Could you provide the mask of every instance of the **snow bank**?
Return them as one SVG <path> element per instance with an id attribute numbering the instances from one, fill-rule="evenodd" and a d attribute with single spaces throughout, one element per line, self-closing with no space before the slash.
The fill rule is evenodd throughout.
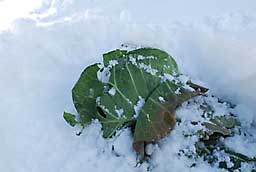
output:
<path id="1" fill-rule="evenodd" d="M 136 1 L 136 6 L 128 0 L 116 1 L 57 1 L 44 1 L 44 6 L 40 9 L 31 18 L 17 21 L 11 29 L 0 34 L 0 87 L 2 119 L 0 121 L 0 134 L 1 138 L 0 147 L 0 171 L 10 172 L 73 171 L 104 171 L 108 172 L 121 171 L 146 171 L 148 163 L 136 168 L 136 157 L 131 150 L 131 141 L 129 131 L 125 131 L 121 136 L 112 140 L 102 140 L 99 124 L 96 122 L 89 126 L 81 137 L 75 136 L 75 132 L 67 126 L 62 118 L 63 109 L 75 113 L 71 98 L 71 90 L 79 75 L 86 66 L 95 62 L 99 62 L 103 53 L 118 47 L 123 43 L 129 43 L 160 48 L 172 54 L 177 61 L 182 72 L 203 83 L 211 89 L 213 94 L 237 104 L 241 105 L 237 112 L 247 112 L 252 122 L 256 115 L 252 105 L 256 99 L 254 92 L 256 85 L 256 51 L 254 47 L 256 38 L 256 18 L 251 12 L 255 5 L 248 2 L 238 3 L 231 1 L 221 2 L 223 10 L 219 12 L 219 6 L 198 2 L 185 5 L 185 1 L 160 3 L 156 1 Z M 156 171 L 162 171 L 173 168 L 170 158 L 165 159 L 161 156 L 161 152 L 172 148 L 168 145 L 174 139 L 170 137 L 163 143 L 164 147 L 155 155 Z M 175 160 L 178 169 L 187 170 L 179 162 Z M 207 16 L 212 14 L 216 16 L 203 18 L 200 16 Z M 112 144 L 118 151 L 112 151 Z M 206 7 L 211 7 L 207 15 Z M 206 164 L 202 169 L 210 169 Z M 241 119 L 247 119 L 242 113 Z M 146 2 L 148 8 L 144 8 Z"/>

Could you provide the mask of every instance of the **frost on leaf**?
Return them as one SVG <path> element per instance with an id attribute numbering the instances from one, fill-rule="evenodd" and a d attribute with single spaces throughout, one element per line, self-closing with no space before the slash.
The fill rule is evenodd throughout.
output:
<path id="1" fill-rule="evenodd" d="M 107 138 L 112 137 L 117 131 L 123 127 L 131 127 L 134 132 L 134 148 L 137 153 L 143 155 L 144 151 L 144 145 L 159 140 L 168 134 L 174 126 L 176 122 L 175 115 L 175 109 L 185 101 L 206 91 L 201 87 L 194 84 L 192 89 L 185 89 L 189 86 L 177 79 L 179 76 L 178 67 L 174 59 L 167 53 L 158 49 L 150 48 L 143 48 L 130 51 L 124 50 L 118 50 L 112 51 L 103 55 L 103 65 L 96 64 L 88 67 L 84 70 L 72 91 L 72 95 L 75 107 L 80 117 L 79 124 L 84 125 L 94 119 L 98 119 L 102 125 L 103 136 Z M 167 76 L 173 80 L 163 79 L 163 76 Z M 179 94 L 176 93 L 179 89 Z"/>

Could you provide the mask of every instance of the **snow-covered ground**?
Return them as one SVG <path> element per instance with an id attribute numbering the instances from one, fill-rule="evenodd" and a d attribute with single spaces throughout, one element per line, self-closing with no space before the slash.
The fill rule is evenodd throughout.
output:
<path id="1" fill-rule="evenodd" d="M 0 107 L 2 115 L 0 122 L 0 171 L 7 172 L 66 172 L 99 171 L 112 172 L 119 171 L 124 172 L 144 171 L 151 165 L 146 163 L 140 166 L 136 166 L 136 156 L 131 147 L 132 141 L 130 131 L 126 130 L 118 137 L 107 141 L 101 137 L 100 125 L 96 122 L 86 128 L 85 132 L 78 138 L 74 133 L 80 129 L 73 130 L 63 121 L 62 114 L 64 110 L 75 112 L 71 98 L 71 89 L 85 67 L 96 62 L 100 62 L 102 53 L 118 48 L 123 43 L 157 47 L 166 51 L 173 55 L 183 73 L 210 88 L 212 94 L 238 105 L 235 110 L 245 127 L 255 127 L 256 113 L 254 106 L 256 99 L 255 89 L 256 85 L 256 2 L 252 0 L 201 1 L 197 0 L 189 2 L 184 0 L 163 2 L 150 0 L 133 1 L 129 0 L 52 0 L 38 1 L 29 8 L 27 3 L 21 4 L 13 1 L 12 7 L 3 6 L 8 0 L 0 1 L 0 10 L 5 7 L 5 12 L 0 11 L 0 77 L 0 90 L 1 102 Z M 181 170 L 187 171 L 186 165 L 171 156 L 176 145 L 172 142 L 175 137 L 171 135 L 161 142 L 162 149 L 157 149 L 151 162 L 155 167 L 153 171 L 157 172 Z M 15 13 L 20 6 L 26 6 L 26 10 L 18 14 L 28 18 L 15 21 L 8 30 L 3 30 L 16 16 L 8 19 L 8 14 Z M 203 163 L 197 171 L 214 171 L 216 170 Z M 28 12 L 42 3 L 41 7 L 36 9 L 36 13 L 28 16 Z M 230 140 L 228 144 L 233 143 L 237 146 L 245 147 L 242 143 Z M 116 156 L 111 150 L 112 145 L 115 145 L 116 150 L 120 156 Z M 256 148 L 256 137 L 250 146 Z M 245 154 L 249 150 L 242 149 Z M 243 138 L 239 140 L 247 140 Z"/>

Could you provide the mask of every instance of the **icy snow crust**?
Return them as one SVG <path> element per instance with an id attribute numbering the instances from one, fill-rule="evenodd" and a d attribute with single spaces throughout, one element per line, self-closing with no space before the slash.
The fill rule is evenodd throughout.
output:
<path id="1" fill-rule="evenodd" d="M 196 81 L 210 88 L 210 93 L 238 105 L 233 111 L 241 120 L 242 124 L 251 134 L 251 138 L 237 137 L 226 141 L 226 145 L 228 145 L 237 151 L 255 157 L 255 145 L 256 139 L 255 132 L 255 109 L 253 105 L 256 100 L 256 72 L 255 68 L 256 60 L 256 18 L 254 14 L 248 12 L 256 5 L 247 1 L 238 4 L 232 1 L 225 1 L 222 7 L 228 9 L 222 11 L 214 10 L 214 4 L 202 3 L 198 2 L 184 5 L 193 9 L 190 14 L 180 14 L 184 6 L 183 1 L 172 2 L 144 1 L 136 2 L 137 6 L 131 5 L 129 1 L 88 1 L 82 0 L 74 2 L 69 0 L 59 1 L 46 0 L 43 7 L 37 10 L 39 14 L 34 14 L 31 19 L 18 20 L 9 31 L 2 32 L 0 36 L 0 87 L 2 119 L 0 121 L 0 171 L 7 172 L 54 172 L 58 171 L 67 172 L 97 171 L 113 172 L 117 171 L 128 172 L 143 172 L 150 168 L 153 172 L 202 171 L 220 171 L 203 162 L 194 168 L 190 169 L 191 161 L 185 157 L 177 157 L 178 150 L 185 147 L 192 151 L 194 150 L 192 143 L 198 138 L 183 139 L 181 135 L 183 130 L 188 131 L 194 129 L 177 125 L 171 134 L 157 145 L 151 145 L 146 149 L 152 156 L 152 161 L 137 166 L 136 156 L 132 149 L 132 138 L 129 130 L 123 130 L 115 138 L 107 140 L 103 139 L 99 123 L 95 121 L 85 129 L 80 137 L 74 136 L 80 129 L 72 130 L 64 121 L 62 117 L 63 109 L 75 113 L 71 97 L 71 90 L 83 69 L 92 63 L 100 62 L 102 54 L 118 47 L 123 43 L 130 43 L 135 45 L 152 46 L 165 50 L 175 57 L 182 73 L 192 77 Z M 177 115 L 185 121 L 199 118 L 200 111 L 197 109 L 197 105 L 189 105 L 185 104 L 178 110 Z M 221 115 L 226 109 L 213 100 L 209 99 Z M 202 18 L 197 16 L 207 16 L 208 7 L 212 7 L 210 11 L 217 16 Z M 177 10 L 178 17 L 170 17 L 170 9 Z M 244 165 L 242 171 L 246 171 L 251 168 Z M 185 16 L 194 16 L 190 22 Z M 118 113 L 122 114 L 121 109 L 117 109 Z M 149 9 L 144 9 L 146 3 Z M 44 14 L 53 14 L 48 17 Z"/>

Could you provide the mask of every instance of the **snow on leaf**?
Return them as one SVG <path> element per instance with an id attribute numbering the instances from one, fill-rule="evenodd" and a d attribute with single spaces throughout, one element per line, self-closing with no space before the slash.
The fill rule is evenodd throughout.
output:
<path id="1" fill-rule="evenodd" d="M 148 66 L 151 66 L 152 69 L 157 70 L 157 75 L 158 75 L 168 74 L 175 75 L 179 73 L 178 66 L 173 58 L 167 53 L 161 50 L 153 48 L 142 48 L 138 49 L 128 52 L 129 56 L 136 58 L 138 63 L 144 62 L 142 63 Z M 146 58 L 141 58 L 144 57 Z"/>

